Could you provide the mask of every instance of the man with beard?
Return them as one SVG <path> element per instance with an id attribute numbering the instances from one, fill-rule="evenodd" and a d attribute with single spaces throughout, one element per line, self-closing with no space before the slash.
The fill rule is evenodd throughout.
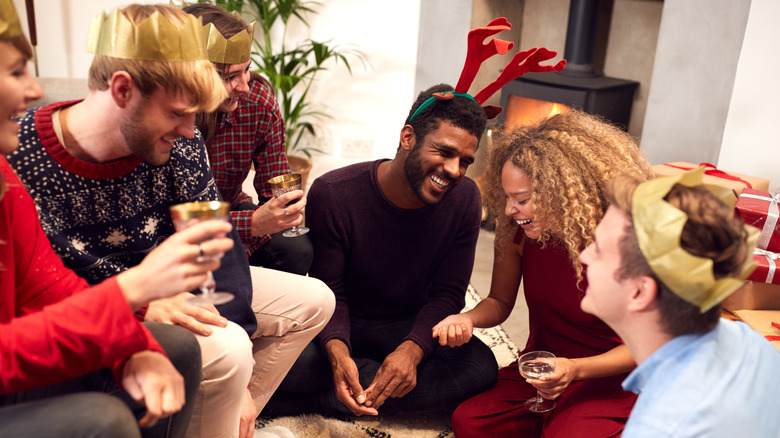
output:
<path id="1" fill-rule="evenodd" d="M 197 111 L 213 111 L 227 96 L 222 80 L 207 57 L 198 20 L 178 9 L 167 5 L 134 5 L 95 18 L 90 30 L 90 51 L 96 54 L 89 71 L 89 93 L 84 100 L 56 103 L 30 111 L 20 120 L 20 148 L 7 158 L 36 202 L 44 231 L 64 264 L 93 285 L 140 263 L 146 255 L 175 232 L 169 208 L 183 202 L 219 200 L 200 133 L 193 127 Z M 247 389 L 253 366 L 251 335 L 257 330 L 257 319 L 252 307 L 253 292 L 248 262 L 235 228 L 230 234 L 235 246 L 223 256 L 222 267 L 213 273 L 219 291 L 231 292 L 235 299 L 219 306 L 190 304 L 186 300 L 194 294 L 183 291 L 174 297 L 154 301 L 138 315 L 140 319 L 179 325 L 195 333 L 202 354 L 203 372 L 187 436 L 239 436 L 239 418 L 245 422 L 240 437 L 253 432 L 256 410 Z"/>
<path id="2" fill-rule="evenodd" d="M 400 133 L 400 142 L 395 159 L 361 163 L 332 171 L 315 180 L 308 194 L 307 221 L 315 252 L 310 274 L 324 281 L 336 294 L 336 311 L 328 324 L 304 351 L 263 412 L 274 415 L 313 412 L 332 414 L 377 415 L 381 413 L 451 411 L 463 400 L 487 389 L 495 382 L 498 367 L 492 351 L 476 337 L 460 348 L 439 347 L 430 330 L 443 316 L 461 311 L 472 269 L 481 216 L 481 203 L 477 185 L 465 176 L 466 168 L 472 163 L 486 122 L 485 111 L 466 93 L 452 93 L 452 87 L 441 83 L 419 94 Z"/>

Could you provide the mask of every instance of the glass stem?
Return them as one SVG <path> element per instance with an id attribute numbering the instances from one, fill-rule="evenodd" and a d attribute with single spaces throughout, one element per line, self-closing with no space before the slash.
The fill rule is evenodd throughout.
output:
<path id="1" fill-rule="evenodd" d="M 209 295 L 215 292 L 216 288 L 216 284 L 211 271 L 207 271 L 207 278 L 200 286 L 201 293 L 204 295 Z"/>

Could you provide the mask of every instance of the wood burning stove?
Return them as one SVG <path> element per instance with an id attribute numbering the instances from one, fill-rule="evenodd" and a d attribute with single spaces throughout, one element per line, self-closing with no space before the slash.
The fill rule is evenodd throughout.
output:
<path id="1" fill-rule="evenodd" d="M 571 0 L 564 56 L 567 61 L 566 67 L 562 72 L 540 73 L 529 73 L 504 86 L 502 91 L 501 106 L 505 109 L 500 116 L 500 122 L 505 124 L 507 130 L 520 124 L 533 123 L 558 112 L 562 112 L 574 107 L 589 113 L 601 115 L 627 130 L 635 90 L 638 82 L 599 75 L 595 73 L 593 66 L 594 49 L 602 6 L 601 0 Z"/>

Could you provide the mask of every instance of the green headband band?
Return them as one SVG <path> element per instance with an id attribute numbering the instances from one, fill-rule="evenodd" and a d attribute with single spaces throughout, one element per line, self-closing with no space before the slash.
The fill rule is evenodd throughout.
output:
<path id="1" fill-rule="evenodd" d="M 435 97 L 431 96 L 422 103 L 413 113 L 409 120 L 410 122 L 424 109 L 431 105 L 434 101 L 439 100 Z M 440 94 L 452 94 L 455 96 L 465 97 L 475 102 L 477 102 L 474 97 L 467 93 L 456 92 L 452 91 L 448 91 Z"/>

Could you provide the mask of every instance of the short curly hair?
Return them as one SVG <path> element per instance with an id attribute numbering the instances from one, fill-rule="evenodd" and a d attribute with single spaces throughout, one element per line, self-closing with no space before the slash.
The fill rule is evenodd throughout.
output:
<path id="1" fill-rule="evenodd" d="M 465 130 L 476 137 L 479 141 L 486 126 L 487 118 L 483 108 L 477 102 L 465 97 L 457 96 L 449 100 L 437 100 L 419 113 L 411 120 L 412 116 L 417 108 L 435 93 L 441 93 L 455 90 L 452 86 L 445 84 L 437 84 L 421 92 L 412 106 L 405 121 L 405 125 L 410 125 L 414 129 L 416 141 L 419 146 L 428 133 L 437 129 L 442 121 L 449 121 L 452 125 Z"/>
<path id="2" fill-rule="evenodd" d="M 502 171 L 505 163 L 510 162 L 522 170 L 532 181 L 535 222 L 541 227 L 539 240 L 543 246 L 553 238 L 563 243 L 579 280 L 583 278 L 579 252 L 594 241 L 595 229 L 608 206 L 603 190 L 610 178 L 617 174 L 628 173 L 644 180 L 653 176 L 650 166 L 641 153 L 638 144 L 629 134 L 601 118 L 574 109 L 566 113 L 556 115 L 534 126 L 523 126 L 502 135 L 493 150 L 488 151 L 488 162 L 485 172 L 485 199 L 491 213 L 496 219 L 497 242 L 508 242 L 517 229 L 517 224 L 504 214 L 506 199 L 502 184 Z"/>

